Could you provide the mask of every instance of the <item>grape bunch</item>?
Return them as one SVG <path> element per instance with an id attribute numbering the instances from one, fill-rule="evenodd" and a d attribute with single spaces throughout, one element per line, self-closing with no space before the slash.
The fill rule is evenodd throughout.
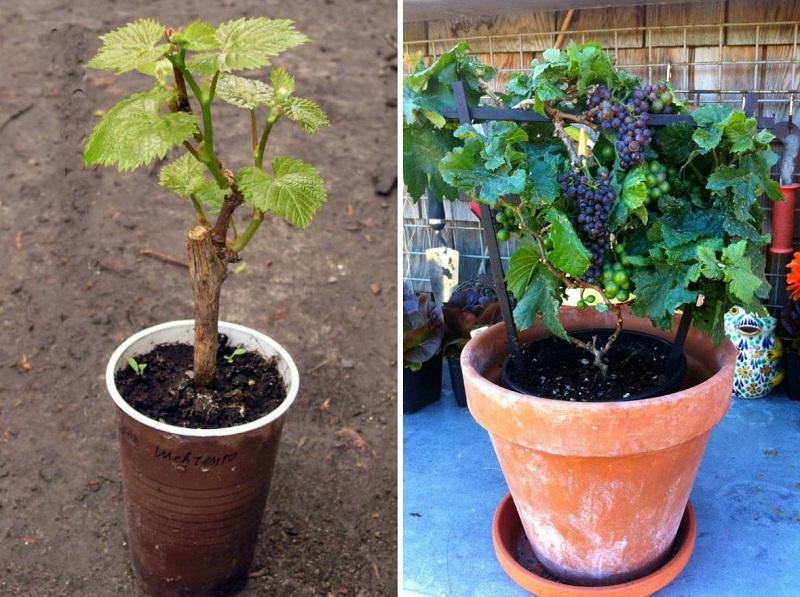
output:
<path id="1" fill-rule="evenodd" d="M 591 253 L 591 264 L 584 276 L 585 280 L 593 284 L 599 281 L 602 271 L 602 263 L 609 246 L 608 221 L 616 196 L 610 182 L 608 169 L 600 168 L 594 180 L 584 174 L 575 171 L 559 175 L 557 179 L 563 194 L 574 202 L 575 210 L 573 222 L 583 243 Z"/>
<path id="2" fill-rule="evenodd" d="M 676 178 L 678 180 L 678 171 L 672 166 L 672 172 L 668 170 L 668 167 L 657 161 L 652 161 L 647 163 L 647 172 L 645 182 L 648 192 L 647 204 L 658 200 L 661 196 L 670 193 Z"/>
<path id="3" fill-rule="evenodd" d="M 602 276 L 602 285 L 604 293 L 609 299 L 614 299 L 623 302 L 629 299 L 632 288 L 632 283 L 630 279 L 630 271 L 625 266 L 627 260 L 626 258 L 624 245 L 620 243 L 615 246 L 614 251 L 617 260 L 612 262 L 609 260 L 603 265 Z"/>
<path id="4" fill-rule="evenodd" d="M 647 126 L 650 113 L 671 113 L 673 98 L 665 83 L 661 82 L 652 85 L 648 84 L 634 92 L 624 103 L 613 98 L 608 88 L 602 85 L 597 87 L 589 98 L 589 108 L 598 108 L 594 121 L 603 129 L 612 129 L 617 131 L 617 140 L 615 144 L 621 168 L 626 170 L 642 161 L 646 150 L 652 139 L 652 132 Z"/>
<path id="5" fill-rule="evenodd" d="M 690 171 L 686 172 L 683 178 L 677 168 L 672 165 L 666 165 L 658 161 L 649 161 L 647 165 L 647 171 L 645 183 L 648 190 L 648 204 L 658 200 L 662 196 L 668 194 L 675 196 L 683 196 L 688 195 L 693 198 L 702 198 L 702 186 Z"/>
<path id="6" fill-rule="evenodd" d="M 520 229 L 520 223 L 517 214 L 511 205 L 506 205 L 497 210 L 495 218 L 499 226 L 496 233 L 497 240 L 501 242 L 505 242 L 509 240 L 512 233 L 518 233 Z"/>
<path id="7" fill-rule="evenodd" d="M 591 108 L 599 107 L 594 121 L 603 129 L 612 129 L 617 131 L 617 140 L 615 144 L 621 167 L 624 171 L 643 160 L 645 150 L 652 138 L 652 132 L 647 126 L 650 106 L 647 100 L 650 86 L 635 91 L 631 97 L 625 103 L 615 100 L 606 86 L 598 86 L 590 97 L 589 104 Z"/>

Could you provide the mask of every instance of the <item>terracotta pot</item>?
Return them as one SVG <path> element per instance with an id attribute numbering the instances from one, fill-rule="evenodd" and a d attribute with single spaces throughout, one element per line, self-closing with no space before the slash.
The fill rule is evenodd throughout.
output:
<path id="1" fill-rule="evenodd" d="M 772 243 L 770 249 L 771 252 L 777 254 L 788 254 L 793 252 L 793 246 L 792 246 L 794 231 L 795 209 L 795 198 L 796 190 L 800 188 L 800 184 L 796 183 L 786 185 L 781 185 L 780 189 L 783 196 L 783 201 L 777 201 L 772 204 Z"/>
<path id="2" fill-rule="evenodd" d="M 151 595 L 162 596 L 225 594 L 243 586 L 253 557 L 285 414 L 297 395 L 299 378 L 297 370 L 289 354 L 269 337 L 239 325 L 219 322 L 219 330 L 228 336 L 232 345 L 242 345 L 267 357 L 277 356 L 279 370 L 287 386 L 287 397 L 277 408 L 264 417 L 243 425 L 217 429 L 188 429 L 154 421 L 135 410 L 119 395 L 114 382 L 114 373 L 125 365 L 128 357 L 146 353 L 158 344 L 174 342 L 193 343 L 193 320 L 167 322 L 144 330 L 122 343 L 111 357 L 106 372 L 107 389 L 119 409 L 119 440 L 129 542 L 135 574 L 143 589 Z"/>
<path id="3" fill-rule="evenodd" d="M 592 586 L 622 583 L 648 574 L 665 562 L 679 526 L 711 429 L 723 417 L 730 403 L 736 353 L 730 342 L 715 348 L 708 337 L 692 329 L 684 345 L 689 369 L 680 391 L 659 397 L 627 402 L 578 403 L 528 396 L 499 387 L 500 367 L 509 353 L 502 324 L 498 324 L 471 340 L 462 352 L 462 365 L 470 413 L 489 433 L 528 538 L 537 558 L 551 573 L 571 584 Z M 612 326 L 612 315 L 563 307 L 562 320 L 568 330 Z M 649 321 L 626 312 L 625 328 L 671 338 L 673 334 L 653 329 Z M 547 333 L 537 324 L 520 335 L 523 343 L 544 337 Z"/>

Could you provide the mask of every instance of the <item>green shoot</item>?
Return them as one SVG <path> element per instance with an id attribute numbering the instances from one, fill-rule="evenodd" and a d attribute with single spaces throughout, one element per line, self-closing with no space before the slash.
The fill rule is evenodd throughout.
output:
<path id="1" fill-rule="evenodd" d="M 147 366 L 145 363 L 138 363 L 134 357 L 130 357 L 126 360 L 128 364 L 138 376 L 143 376 L 144 371 Z"/>
<path id="2" fill-rule="evenodd" d="M 232 364 L 235 357 L 247 353 L 246 349 L 239 347 L 234 350 L 230 355 L 224 356 L 224 358 L 228 364 Z"/>

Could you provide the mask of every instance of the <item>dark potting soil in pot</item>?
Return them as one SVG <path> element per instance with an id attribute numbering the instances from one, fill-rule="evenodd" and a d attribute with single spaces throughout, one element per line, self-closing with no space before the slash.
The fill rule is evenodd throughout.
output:
<path id="1" fill-rule="evenodd" d="M 594 357 L 586 350 L 554 337 L 539 340 L 523 348 L 523 368 L 507 366 L 508 374 L 515 387 L 535 396 L 571 401 L 589 402 L 604 401 L 621 401 L 662 394 L 675 391 L 677 387 L 666 388 L 664 392 L 650 392 L 666 385 L 674 375 L 667 374 L 666 365 L 671 345 L 659 338 L 645 334 L 623 331 L 605 358 L 608 368 L 606 376 L 594 364 Z M 602 347 L 611 331 L 595 330 L 571 334 L 581 339 L 591 341 L 592 335 L 597 334 L 597 344 Z"/>
<path id="2" fill-rule="evenodd" d="M 256 352 L 247 352 L 235 356 L 230 363 L 225 359 L 237 348 L 229 346 L 227 337 L 221 333 L 217 355 L 217 379 L 201 391 L 196 390 L 192 377 L 193 349 L 191 345 L 179 343 L 161 344 L 146 354 L 135 356 L 137 363 L 146 365 L 142 376 L 128 366 L 116 372 L 115 381 L 119 394 L 137 411 L 155 420 L 182 427 L 210 429 L 241 425 L 264 416 L 276 408 L 286 398 L 286 388 L 275 358 L 266 359 Z"/>

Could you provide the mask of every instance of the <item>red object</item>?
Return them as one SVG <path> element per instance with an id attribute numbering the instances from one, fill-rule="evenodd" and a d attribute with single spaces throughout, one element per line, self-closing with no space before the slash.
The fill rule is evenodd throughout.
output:
<path id="1" fill-rule="evenodd" d="M 494 548 L 498 559 L 505 572 L 520 586 L 540 597 L 629 597 L 641 595 L 651 595 L 671 583 L 687 565 L 694 549 L 697 531 L 695 514 L 690 502 L 687 505 L 673 547 L 675 554 L 660 567 L 649 574 L 625 583 L 594 586 L 569 585 L 548 578 L 537 569 L 531 571 L 530 560 L 527 567 L 520 562 L 519 547 L 521 536 L 524 532 L 521 521 L 511 495 L 507 494 L 500 503 L 495 514 L 492 531 Z"/>
<path id="2" fill-rule="evenodd" d="M 470 201 L 470 209 L 475 216 L 480 219 L 480 208 L 478 204 L 474 201 Z"/>
<path id="3" fill-rule="evenodd" d="M 800 183 L 793 183 L 789 185 L 781 185 L 780 189 L 783 195 L 783 201 L 773 202 L 772 227 L 772 245 L 769 251 L 775 254 L 788 254 L 793 252 L 792 241 L 793 241 L 795 206 L 795 198 L 796 190 L 800 187 Z"/>

